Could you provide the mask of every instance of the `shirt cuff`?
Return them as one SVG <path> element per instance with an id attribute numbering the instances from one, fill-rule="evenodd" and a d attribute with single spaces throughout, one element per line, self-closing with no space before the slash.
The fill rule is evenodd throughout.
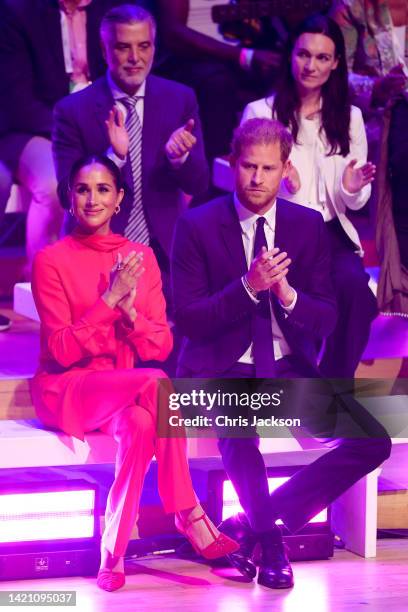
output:
<path id="1" fill-rule="evenodd" d="M 190 154 L 190 152 L 186 152 L 181 158 L 171 159 L 169 157 L 167 158 L 172 167 L 173 167 L 177 169 L 181 167 L 186 161 L 188 158 Z"/>
<path id="2" fill-rule="evenodd" d="M 125 165 L 126 161 L 126 157 L 123 159 L 121 158 L 115 154 L 112 147 L 108 147 L 110 148 L 106 151 L 106 156 L 114 162 L 116 166 L 120 169 Z"/>
<path id="3" fill-rule="evenodd" d="M 372 189 L 369 185 L 364 186 L 361 190 L 355 193 L 352 193 L 346 190 L 343 183 L 343 177 L 341 177 L 340 184 L 340 196 L 346 207 L 352 208 L 356 206 L 361 199 L 365 193 L 367 189 Z"/>
<path id="4" fill-rule="evenodd" d="M 279 301 L 280 305 L 285 312 L 285 313 L 290 314 L 293 310 L 295 307 L 297 301 L 298 295 L 295 289 L 292 288 L 294 292 L 294 297 L 292 301 L 289 305 L 285 306 Z"/>

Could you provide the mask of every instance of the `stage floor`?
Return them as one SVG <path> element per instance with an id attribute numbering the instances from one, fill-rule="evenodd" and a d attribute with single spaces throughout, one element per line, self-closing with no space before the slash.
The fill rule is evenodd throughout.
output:
<path id="1" fill-rule="evenodd" d="M 336 551 L 333 559 L 325 561 L 297 562 L 293 564 L 296 583 L 292 590 L 278 591 L 270 590 L 253 583 L 248 583 L 233 569 L 212 568 L 204 564 L 172 558 L 150 556 L 126 562 L 127 582 L 123 589 L 114 593 L 105 593 L 97 589 L 94 578 L 65 578 L 1 583 L 0 590 L 75 590 L 77 594 L 77 604 L 75 609 L 79 612 L 106 612 L 114 608 L 115 612 L 172 610 L 194 612 L 256 612 L 260 611 L 287 612 L 354 612 L 365 610 L 372 612 L 383 612 L 388 609 L 394 612 L 405 612 L 408 608 L 408 540 L 379 540 L 378 545 L 378 557 L 374 559 L 363 559 L 345 551 Z M 47 606 L 47 610 L 55 609 Z"/>

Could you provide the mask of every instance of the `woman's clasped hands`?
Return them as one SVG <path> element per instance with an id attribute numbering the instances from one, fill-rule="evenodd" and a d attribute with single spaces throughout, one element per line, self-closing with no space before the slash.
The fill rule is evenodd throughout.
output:
<path id="1" fill-rule="evenodd" d="M 112 308 L 118 307 L 122 312 L 132 323 L 136 320 L 137 314 L 134 304 L 136 296 L 137 286 L 138 280 L 145 270 L 143 266 L 143 252 L 132 251 L 125 257 L 118 253 L 116 262 L 111 271 L 110 275 L 109 286 L 102 296 L 105 302 Z"/>

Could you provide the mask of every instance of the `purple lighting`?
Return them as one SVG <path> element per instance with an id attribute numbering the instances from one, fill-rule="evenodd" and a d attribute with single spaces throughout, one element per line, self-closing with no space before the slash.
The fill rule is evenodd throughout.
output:
<path id="1" fill-rule="evenodd" d="M 223 481 L 223 493 L 222 520 L 224 520 L 243 511 L 234 488 L 230 480 Z M 283 477 L 268 477 L 269 493 L 273 491 L 291 478 L 288 475 Z M 309 521 L 309 523 L 323 523 L 327 522 L 327 509 L 324 509 Z M 277 524 L 282 524 L 282 520 L 278 519 Z"/>

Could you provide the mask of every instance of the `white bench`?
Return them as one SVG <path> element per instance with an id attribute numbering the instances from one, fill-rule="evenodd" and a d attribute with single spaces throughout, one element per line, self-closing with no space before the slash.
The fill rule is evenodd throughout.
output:
<path id="1" fill-rule="evenodd" d="M 117 444 L 108 435 L 98 432 L 87 434 L 84 443 L 63 433 L 46 430 L 36 419 L 31 420 L 0 421 L 0 468 L 15 468 L 113 463 Z M 378 477 L 381 469 L 377 469 L 359 481 L 332 505 L 332 519 L 334 530 L 344 541 L 348 550 L 364 557 L 376 557 L 377 499 Z M 261 447 L 267 467 L 307 465 L 329 450 L 322 447 L 309 448 L 315 444 L 310 439 L 300 440 L 288 437 L 276 439 L 266 438 L 261 439 Z M 188 457 L 194 463 L 198 462 L 203 469 L 218 469 L 222 467 L 215 440 L 208 438 L 188 438 Z M 384 413 L 384 405 L 391 401 L 394 405 L 394 413 L 400 409 L 406 410 L 406 397 L 395 396 L 391 398 L 376 398 L 379 419 L 392 431 L 393 424 Z M 408 430 L 405 438 L 396 438 L 392 442 L 406 444 L 408 453 Z"/>

